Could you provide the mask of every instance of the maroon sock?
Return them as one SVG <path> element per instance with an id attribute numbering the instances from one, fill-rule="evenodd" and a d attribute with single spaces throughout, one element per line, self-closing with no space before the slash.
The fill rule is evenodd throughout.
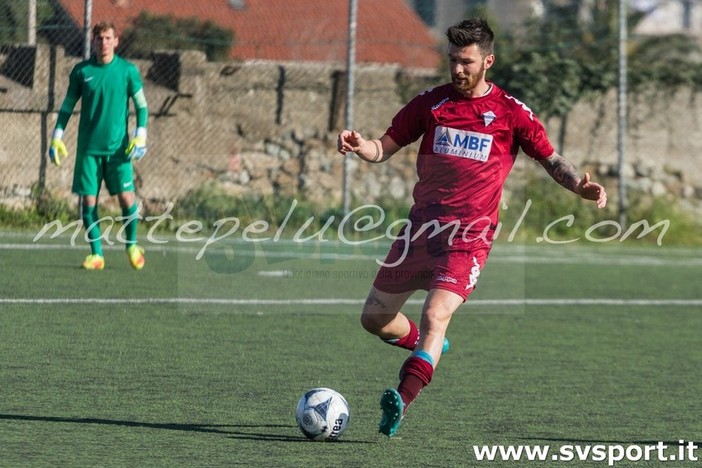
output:
<path id="1" fill-rule="evenodd" d="M 416 346 L 419 339 L 419 331 L 416 325 L 413 321 L 408 319 L 410 327 L 410 330 L 407 335 L 401 338 L 394 340 L 382 340 L 394 346 L 400 347 L 409 350 L 414 350 Z"/>
<path id="2" fill-rule="evenodd" d="M 404 363 L 400 371 L 401 381 L 398 387 L 398 391 L 404 403 L 406 412 L 408 407 L 417 397 L 423 388 L 431 382 L 434 370 L 433 366 L 425 360 L 416 356 L 412 355 Z"/>

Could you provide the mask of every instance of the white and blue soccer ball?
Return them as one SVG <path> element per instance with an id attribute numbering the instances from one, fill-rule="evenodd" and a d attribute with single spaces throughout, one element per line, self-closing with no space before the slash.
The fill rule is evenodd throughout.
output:
<path id="1" fill-rule="evenodd" d="M 338 392 L 329 388 L 318 387 L 307 391 L 299 400 L 296 411 L 296 422 L 303 434 L 309 439 L 317 441 L 331 441 L 337 439 L 347 428 L 350 417 L 350 408 L 345 398 Z"/>

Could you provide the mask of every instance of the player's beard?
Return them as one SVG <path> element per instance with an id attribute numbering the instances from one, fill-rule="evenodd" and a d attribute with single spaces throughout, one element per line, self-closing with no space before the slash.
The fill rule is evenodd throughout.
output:
<path id="1" fill-rule="evenodd" d="M 483 78 L 485 73 L 485 68 L 482 64 L 480 70 L 476 73 L 463 76 L 452 75 L 452 82 L 455 88 L 462 94 L 467 95 L 471 95 L 476 86 L 480 83 Z"/>

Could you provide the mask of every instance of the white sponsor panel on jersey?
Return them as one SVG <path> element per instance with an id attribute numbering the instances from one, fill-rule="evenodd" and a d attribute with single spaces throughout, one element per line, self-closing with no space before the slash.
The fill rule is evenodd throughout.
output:
<path id="1" fill-rule="evenodd" d="M 489 156 L 493 140 L 492 135 L 438 126 L 435 130 L 433 149 L 434 153 L 454 156 L 486 162 Z"/>

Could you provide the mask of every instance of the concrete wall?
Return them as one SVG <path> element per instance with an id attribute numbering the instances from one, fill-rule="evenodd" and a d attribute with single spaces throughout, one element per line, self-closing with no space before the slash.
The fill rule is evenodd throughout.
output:
<path id="1" fill-rule="evenodd" d="M 214 184 L 229 193 L 276 194 L 306 197 L 331 206 L 341 199 L 342 158 L 335 150 L 337 133 L 344 123 L 344 72 L 331 66 L 290 63 L 210 63 L 198 52 L 173 53 L 161 52 L 152 61 L 137 61 L 143 76 L 150 112 L 148 156 L 136 165 L 138 196 L 148 205 L 175 202 L 203 184 Z M 64 56 L 63 51 L 40 46 L 35 50 L 6 48 L 0 52 L 0 170 L 0 202 L 13 205 L 29 205 L 32 187 L 42 187 L 57 195 L 69 197 L 74 157 L 58 168 L 46 163 L 47 142 L 66 90 L 68 74 L 78 59 Z M 694 201 L 702 198 L 701 166 L 700 159 L 702 107 L 697 94 L 688 89 L 651 96 L 640 96 L 630 103 L 630 127 L 627 137 L 628 173 L 631 185 L 657 195 L 668 193 Z M 616 104 L 614 92 L 577 105 L 565 121 L 546 122 L 554 144 L 563 130 L 563 154 L 578 166 L 593 169 L 613 191 L 616 165 Z M 389 67 L 362 67 L 356 77 L 355 127 L 369 137 L 381 136 L 396 111 L 411 96 L 425 87 L 433 77 Z M 372 201 L 384 195 L 409 200 L 414 179 L 414 146 L 406 148 L 383 166 L 352 162 L 352 192 L 359 200 Z M 74 150 L 78 119 L 76 114 L 67 127 L 66 140 L 69 150 Z M 528 163 L 519 164 L 510 185 L 519 183 L 520 172 Z"/>

